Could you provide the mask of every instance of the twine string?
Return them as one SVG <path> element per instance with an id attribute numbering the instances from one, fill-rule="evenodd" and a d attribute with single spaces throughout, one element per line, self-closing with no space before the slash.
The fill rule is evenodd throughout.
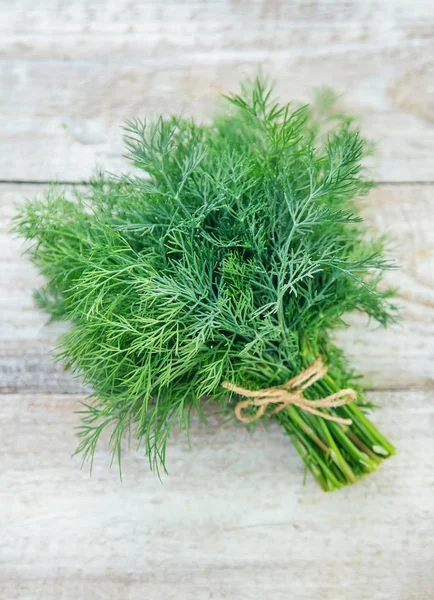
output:
<path id="1" fill-rule="evenodd" d="M 254 391 L 226 382 L 221 386 L 248 399 L 236 403 L 235 410 L 236 417 L 244 423 L 250 423 L 262 417 L 270 405 L 275 405 L 274 409 L 267 414 L 276 414 L 290 405 L 298 406 L 302 410 L 340 424 L 351 425 L 351 419 L 342 418 L 317 410 L 321 408 L 334 408 L 352 403 L 356 398 L 356 393 L 352 388 L 344 389 L 318 400 L 309 400 L 304 397 L 303 391 L 320 379 L 327 373 L 328 368 L 319 357 L 312 365 L 282 385 Z M 256 412 L 252 415 L 246 415 L 243 410 L 256 406 Z"/>

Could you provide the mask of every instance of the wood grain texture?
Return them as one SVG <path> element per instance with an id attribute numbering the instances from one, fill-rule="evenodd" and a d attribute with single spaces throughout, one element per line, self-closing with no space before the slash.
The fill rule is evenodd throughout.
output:
<path id="1" fill-rule="evenodd" d="M 182 435 L 173 435 L 168 449 L 170 475 L 161 482 L 149 472 L 140 451 L 125 454 L 123 483 L 119 481 L 116 469 L 108 470 L 105 448 L 98 450 L 92 479 L 70 456 L 76 444 L 73 433 L 80 396 L 9 395 L 2 398 L 0 429 L 1 491 L 2 509 L 0 513 L 0 588 L 4 599 L 84 600 L 105 599 L 202 600 L 209 597 L 218 600 L 296 599 L 431 600 L 434 587 L 434 508 L 432 502 L 434 483 L 431 461 L 434 414 L 431 392 L 373 392 L 370 399 L 385 406 L 373 419 L 398 444 L 399 454 L 383 464 L 379 471 L 352 487 L 326 495 L 308 478 L 303 486 L 303 469 L 292 445 L 276 423 L 268 432 L 259 427 L 251 436 L 240 424 L 220 424 L 212 417 L 209 429 L 193 419 L 191 449 Z"/>
<path id="2" fill-rule="evenodd" d="M 398 301 L 402 308 L 403 322 L 393 328 L 385 330 L 368 321 L 366 317 L 356 313 L 348 316 L 349 328 L 336 331 L 338 344 L 343 347 L 359 371 L 366 375 L 368 385 L 376 389 L 431 386 L 434 382 L 434 375 L 430 366 L 434 360 L 434 281 L 433 277 L 434 251 L 434 185 L 380 185 L 365 201 L 364 215 L 377 231 L 389 234 L 394 247 L 393 253 L 401 269 L 387 273 L 386 281 L 399 288 Z M 0 261 L 2 285 L 7 292 L 0 299 L 0 390 L 7 392 L 39 392 L 78 393 L 82 391 L 79 381 L 63 371 L 60 364 L 54 364 L 50 355 L 58 335 L 65 330 L 64 324 L 54 324 L 44 328 L 46 318 L 35 307 L 30 291 L 41 283 L 35 271 L 22 254 L 21 241 L 12 238 L 7 229 L 15 205 L 43 190 L 41 185 L 0 185 L 0 206 L 2 225 L 0 232 Z"/>
<path id="3" fill-rule="evenodd" d="M 73 2 L 47 0 L 41 4 L 22 0 L 12 7 L 4 0 L 0 3 L 0 179 L 22 181 L 80 181 L 89 177 L 97 164 L 113 171 L 125 168 L 120 127 L 126 118 L 178 111 L 206 119 L 215 107 L 220 93 L 236 88 L 241 77 L 254 74 L 261 68 L 277 81 L 277 91 L 283 99 L 310 100 L 314 88 L 327 85 L 344 94 L 343 107 L 361 117 L 364 132 L 378 142 L 378 154 L 374 162 L 377 181 L 432 181 L 434 177 L 432 150 L 434 146 L 434 4 L 428 0 L 368 2 L 288 2 L 281 0 L 242 2 L 223 0 L 216 2 L 103 2 L 99 0 Z"/>

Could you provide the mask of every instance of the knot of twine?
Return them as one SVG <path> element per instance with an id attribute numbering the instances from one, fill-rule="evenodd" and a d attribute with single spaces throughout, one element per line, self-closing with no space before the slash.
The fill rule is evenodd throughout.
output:
<path id="1" fill-rule="evenodd" d="M 317 408 L 334 408 L 348 404 L 356 399 L 356 392 L 350 388 L 340 390 L 333 394 L 318 400 L 308 400 L 303 395 L 303 391 L 325 375 L 328 369 L 323 363 L 322 359 L 318 358 L 312 365 L 282 385 L 253 391 L 227 382 L 222 383 L 222 387 L 249 399 L 238 402 L 235 408 L 235 413 L 238 419 L 244 423 L 250 423 L 262 417 L 270 403 L 277 406 L 267 414 L 276 414 L 289 405 L 297 406 L 304 411 L 334 422 L 347 425 L 352 423 L 351 419 L 345 419 L 322 412 Z M 244 408 L 257 407 L 256 413 L 252 415 L 243 414 Z"/>

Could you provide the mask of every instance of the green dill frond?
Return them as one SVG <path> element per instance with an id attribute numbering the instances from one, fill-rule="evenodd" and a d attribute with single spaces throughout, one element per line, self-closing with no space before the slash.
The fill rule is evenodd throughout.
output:
<path id="1" fill-rule="evenodd" d="M 227 98 L 227 109 L 206 125 L 178 117 L 160 118 L 154 123 L 134 119 L 125 125 L 125 145 L 136 175 L 100 176 L 86 189 L 77 190 L 73 199 L 56 187 L 43 198 L 29 201 L 15 219 L 15 231 L 31 242 L 27 252 L 47 281 L 37 300 L 54 318 L 69 319 L 72 328 L 61 338 L 61 359 L 95 391 L 83 408 L 79 452 L 91 460 L 101 433 L 109 428 L 113 457 L 120 465 L 122 440 L 125 434 L 143 444 L 152 467 L 164 466 L 166 445 L 171 426 L 176 425 L 188 433 L 190 410 L 201 410 L 201 397 L 211 396 L 223 410 L 231 400 L 220 384 L 226 380 L 257 388 L 281 383 L 318 354 L 334 360 L 331 370 L 338 384 L 347 385 L 352 372 L 338 356 L 328 334 L 343 323 L 347 311 L 361 310 L 385 326 L 394 319 L 395 309 L 381 283 L 381 273 L 391 265 L 383 259 L 383 239 L 371 239 L 359 216 L 358 202 L 373 186 L 361 169 L 366 145 L 352 119 L 331 113 L 335 97 L 323 91 L 318 107 L 282 104 L 274 98 L 272 88 L 258 79 Z M 305 448 L 309 445 L 299 432 L 296 445 Z M 307 423 L 316 417 L 300 416 Z"/>

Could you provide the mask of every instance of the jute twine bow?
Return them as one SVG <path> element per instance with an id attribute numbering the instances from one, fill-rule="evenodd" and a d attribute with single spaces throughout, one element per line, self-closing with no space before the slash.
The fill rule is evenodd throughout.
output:
<path id="1" fill-rule="evenodd" d="M 351 419 L 345 419 L 322 412 L 317 408 L 334 408 L 348 404 L 356 399 L 356 392 L 350 388 L 341 390 L 333 394 L 318 400 L 308 400 L 303 395 L 303 391 L 325 375 L 328 369 L 323 363 L 322 359 L 318 358 L 312 365 L 282 385 L 254 391 L 226 382 L 221 385 L 225 388 L 250 399 L 238 402 L 235 408 L 235 413 L 238 419 L 245 423 L 250 423 L 258 419 L 263 415 L 270 404 L 277 405 L 267 414 L 276 414 L 289 405 L 297 406 L 304 411 L 338 423 L 348 425 L 352 423 Z M 255 406 L 257 410 L 252 416 L 243 414 L 244 409 Z"/>

